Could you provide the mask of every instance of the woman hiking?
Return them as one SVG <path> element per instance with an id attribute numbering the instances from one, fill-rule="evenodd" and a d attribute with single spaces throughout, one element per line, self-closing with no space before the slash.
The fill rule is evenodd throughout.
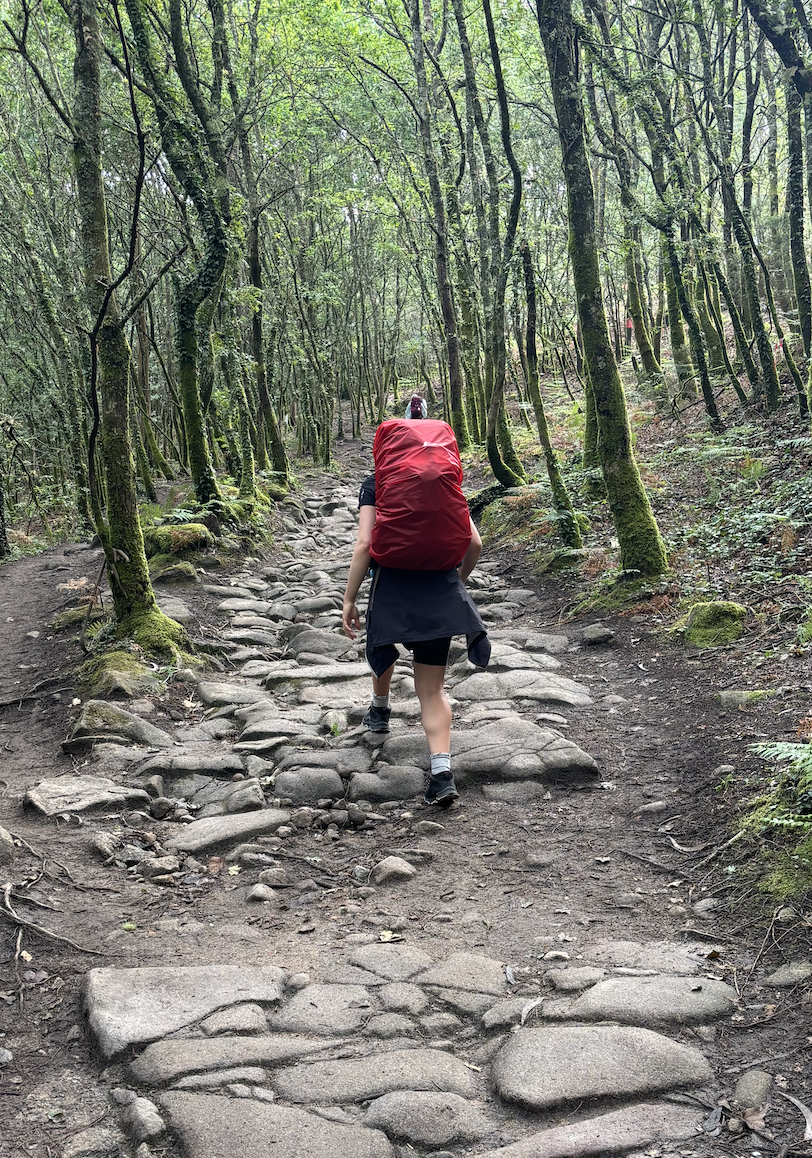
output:
<path id="1" fill-rule="evenodd" d="M 448 424 L 427 420 L 426 402 L 418 395 L 412 396 L 404 419 L 383 423 L 376 436 L 375 453 L 380 509 L 376 508 L 376 474 L 371 475 L 362 482 L 359 498 L 359 526 L 343 600 L 343 629 L 353 640 L 362 627 L 356 600 L 361 583 L 369 572 L 373 577 L 366 617 L 366 657 L 372 672 L 372 701 L 362 723 L 373 732 L 389 732 L 390 686 L 398 651 L 395 644 L 403 644 L 413 653 L 414 682 L 431 757 L 431 768 L 424 795 L 426 803 L 448 809 L 458 796 L 449 755 L 452 713 L 443 685 L 452 636 L 465 634 L 470 658 L 477 667 L 486 667 L 491 651 L 482 620 L 464 586 L 481 553 L 481 540 L 459 486 L 462 474 L 456 441 Z M 402 429 L 420 420 L 427 423 L 420 431 Z M 386 565 L 388 558 L 401 565 Z"/>

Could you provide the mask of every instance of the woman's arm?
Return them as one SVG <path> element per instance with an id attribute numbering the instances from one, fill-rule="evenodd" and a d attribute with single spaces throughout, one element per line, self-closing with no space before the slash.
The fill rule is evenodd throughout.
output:
<path id="1" fill-rule="evenodd" d="M 464 583 L 474 568 L 480 556 L 482 547 L 482 542 L 477 529 L 472 519 L 470 520 L 471 536 L 471 540 L 459 568 L 461 578 Z"/>
<path id="2" fill-rule="evenodd" d="M 358 591 L 369 568 L 371 560 L 370 551 L 370 543 L 376 515 L 375 506 L 365 505 L 360 508 L 359 517 L 359 526 L 343 600 L 342 624 L 345 633 L 353 640 L 361 627 L 360 615 L 355 603 Z"/>

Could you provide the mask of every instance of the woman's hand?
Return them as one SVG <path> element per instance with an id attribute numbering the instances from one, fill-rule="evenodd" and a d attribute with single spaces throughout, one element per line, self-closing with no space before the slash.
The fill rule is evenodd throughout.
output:
<path id="1" fill-rule="evenodd" d="M 351 601 L 345 600 L 343 604 L 342 621 L 343 630 L 351 639 L 355 639 L 357 634 L 361 629 L 361 616 L 355 603 Z"/>

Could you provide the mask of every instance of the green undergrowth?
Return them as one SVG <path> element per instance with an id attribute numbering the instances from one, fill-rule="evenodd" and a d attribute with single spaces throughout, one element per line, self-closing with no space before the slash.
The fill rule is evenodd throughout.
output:
<path id="1" fill-rule="evenodd" d="M 755 796 L 748 797 L 742 806 L 741 828 L 756 841 L 757 854 L 751 866 L 757 877 L 758 887 L 764 892 L 781 901 L 797 898 L 812 888 L 812 745 L 808 742 L 772 742 L 753 746 L 753 751 L 767 762 L 769 775 Z"/>

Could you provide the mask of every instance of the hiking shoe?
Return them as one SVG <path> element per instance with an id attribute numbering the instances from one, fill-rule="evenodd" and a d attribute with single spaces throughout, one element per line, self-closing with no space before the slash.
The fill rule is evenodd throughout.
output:
<path id="1" fill-rule="evenodd" d="M 362 725 L 369 730 L 373 732 L 388 732 L 391 712 L 391 708 L 382 708 L 371 704 L 368 710 L 362 720 Z"/>
<path id="2" fill-rule="evenodd" d="M 454 782 L 453 773 L 449 771 L 430 775 L 424 794 L 424 799 L 427 804 L 434 805 L 444 809 L 450 807 L 453 802 L 459 795 Z"/>

